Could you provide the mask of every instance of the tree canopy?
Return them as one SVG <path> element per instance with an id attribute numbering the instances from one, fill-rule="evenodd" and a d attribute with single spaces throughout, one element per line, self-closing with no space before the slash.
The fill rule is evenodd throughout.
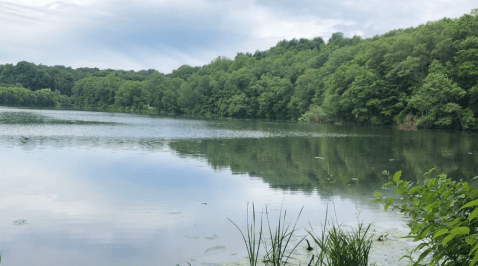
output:
<path id="1" fill-rule="evenodd" d="M 163 74 L 153 70 L 130 71 L 92 68 L 72 68 L 61 66 L 48 67 L 23 61 L 16 64 L 0 65 L 0 103 L 6 105 L 40 106 L 38 100 L 31 100 L 32 95 L 46 93 L 45 89 L 49 89 L 51 93 L 49 106 L 72 106 L 81 109 L 184 114 L 200 116 L 220 116 L 238 118 L 253 118 L 308 121 L 319 116 L 331 121 L 346 121 L 382 125 L 393 125 L 408 114 L 417 115 L 419 127 L 467 130 L 478 130 L 478 8 L 456 19 L 446 18 L 411 28 L 393 30 L 382 35 L 364 39 L 358 36 L 348 38 L 338 31 L 326 43 L 322 38 L 282 40 L 268 50 L 251 53 L 240 53 L 233 59 L 220 56 L 203 66 L 182 66 L 168 74 Z"/>

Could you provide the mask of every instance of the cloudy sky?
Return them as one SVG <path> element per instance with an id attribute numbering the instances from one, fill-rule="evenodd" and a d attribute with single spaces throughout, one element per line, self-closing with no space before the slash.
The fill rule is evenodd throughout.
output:
<path id="1" fill-rule="evenodd" d="M 445 17 L 456 18 L 478 7 L 476 0 L 361 0 L 161 0 L 72 0 L 68 1 L 42 0 L 0 0 L 0 64 L 13 63 L 23 60 L 37 64 L 70 66 L 74 68 L 83 67 L 94 67 L 131 70 L 155 69 L 167 74 L 184 64 L 195 66 L 207 64 L 219 55 L 234 58 L 237 52 L 254 52 L 258 50 L 266 50 L 282 39 L 323 37 L 326 41 L 334 32 L 341 31 L 348 37 L 356 35 L 366 38 L 394 29 L 415 26 Z"/>

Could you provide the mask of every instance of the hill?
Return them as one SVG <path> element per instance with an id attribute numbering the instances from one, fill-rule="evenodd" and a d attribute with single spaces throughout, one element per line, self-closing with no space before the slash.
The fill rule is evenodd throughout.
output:
<path id="1" fill-rule="evenodd" d="M 166 75 L 153 70 L 130 71 L 90 68 L 73 69 L 62 66 L 47 67 L 22 61 L 16 64 L 0 65 L 0 104 L 23 106 L 73 106 L 80 109 L 159 113 L 176 113 L 203 116 L 214 116 L 309 121 L 318 118 L 329 121 L 347 121 L 381 125 L 394 125 L 408 114 L 416 115 L 419 127 L 467 130 L 478 130 L 478 8 L 456 19 L 446 18 L 411 28 L 394 30 L 373 38 L 363 39 L 357 36 L 347 38 L 341 33 L 334 33 L 327 43 L 321 38 L 284 40 L 268 50 L 244 54 L 239 52 L 233 60 L 219 56 L 209 64 L 199 67 L 183 66 Z"/>

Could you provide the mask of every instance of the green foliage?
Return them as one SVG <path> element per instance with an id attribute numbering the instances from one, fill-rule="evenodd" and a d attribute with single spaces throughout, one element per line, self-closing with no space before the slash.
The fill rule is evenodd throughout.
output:
<path id="1" fill-rule="evenodd" d="M 331 228 L 327 229 L 327 216 L 320 236 L 315 235 L 312 231 L 307 231 L 315 243 L 320 249 L 320 251 L 317 255 L 317 261 L 314 265 L 321 266 L 367 266 L 371 247 L 373 241 L 368 234 L 370 228 L 369 224 L 366 228 L 361 222 L 358 226 L 358 229 L 353 229 L 350 231 L 345 231 L 340 228 L 340 226 L 333 222 Z"/>
<path id="2" fill-rule="evenodd" d="M 373 194 L 379 198 L 375 201 L 385 203 L 384 208 L 386 210 L 391 207 L 410 217 L 408 225 L 411 230 L 408 237 L 421 242 L 413 251 L 421 253 L 413 265 L 419 265 L 428 255 L 432 258 L 428 265 L 468 265 L 473 266 L 478 260 L 478 210 L 478 190 L 474 189 L 466 182 L 459 182 L 453 181 L 442 173 L 436 177 L 431 177 L 434 169 L 430 169 L 416 184 L 401 179 L 401 171 L 395 173 L 389 182 L 382 186 L 394 189 L 401 197 L 400 201 L 392 197 L 385 197 L 377 192 Z M 411 254 L 404 257 L 411 259 Z"/>
<path id="3" fill-rule="evenodd" d="M 263 234 L 262 229 L 262 215 L 261 217 L 260 228 L 258 234 L 258 239 L 256 239 L 256 220 L 254 204 L 252 206 L 252 224 L 249 223 L 249 217 L 248 204 L 247 209 L 247 239 L 242 231 L 233 221 L 228 218 L 240 232 L 242 236 L 247 249 L 249 262 L 250 266 L 256 266 L 259 256 L 259 252 L 262 238 Z"/>
<path id="4" fill-rule="evenodd" d="M 267 240 L 263 239 L 263 243 L 266 251 L 266 254 L 263 259 L 265 263 L 271 264 L 274 266 L 286 265 L 291 257 L 291 255 L 298 246 L 305 238 L 304 236 L 292 249 L 288 250 L 287 249 L 294 232 L 297 231 L 296 226 L 303 209 L 302 207 L 294 224 L 292 228 L 290 228 L 291 222 L 287 223 L 286 220 L 286 210 L 282 215 L 282 206 L 279 213 L 278 224 L 274 231 L 273 229 L 272 231 L 269 219 L 269 214 L 266 205 L 266 215 L 268 223 L 269 234 L 270 242 L 270 249 L 267 244 Z"/>
<path id="5" fill-rule="evenodd" d="M 326 44 L 322 38 L 282 40 L 266 51 L 257 51 L 253 54 L 238 53 L 234 60 L 224 57 L 218 57 L 205 66 L 192 66 L 184 65 L 166 75 L 153 70 L 129 71 L 92 68 L 82 68 L 74 69 L 61 66 L 48 67 L 22 61 L 14 65 L 10 64 L 0 65 L 0 84 L 15 85 L 20 84 L 31 92 L 49 88 L 71 98 L 67 100 L 63 96 L 60 106 L 74 104 L 75 108 L 84 109 L 163 113 L 174 113 L 205 116 L 219 116 L 239 118 L 254 118 L 310 121 L 310 115 L 323 111 L 329 119 L 392 126 L 408 114 L 418 116 L 418 127 L 471 130 L 478 129 L 477 117 L 478 112 L 478 18 L 475 10 L 456 19 L 444 19 L 411 28 L 394 30 L 382 35 L 367 39 L 356 36 L 348 38 L 339 32 L 333 34 Z M 22 101 L 25 106 L 35 106 L 32 102 Z"/>
<path id="6" fill-rule="evenodd" d="M 450 126 L 457 117 L 460 121 L 463 129 L 470 127 L 469 123 L 463 124 L 461 116 L 462 108 L 457 102 L 466 95 L 466 91 L 461 88 L 455 83 L 449 79 L 445 72 L 445 68 L 440 64 L 438 60 L 434 60 L 429 67 L 429 73 L 423 81 L 423 85 L 413 94 L 409 102 L 409 106 L 418 110 L 422 113 L 421 117 L 417 121 L 417 125 L 428 124 L 433 124 L 440 127 Z M 471 120 L 471 125 L 475 123 Z"/>
<path id="7" fill-rule="evenodd" d="M 294 233 L 297 229 L 296 228 L 297 223 L 303 208 L 301 209 L 295 222 L 292 228 L 290 227 L 291 222 L 286 223 L 286 211 L 282 212 L 282 206 L 279 213 L 278 220 L 278 224 L 276 228 L 272 230 L 269 218 L 269 214 L 266 206 L 266 211 L 265 211 L 268 223 L 270 246 L 268 246 L 268 241 L 266 240 L 262 230 L 262 217 L 261 215 L 260 230 L 257 237 L 256 234 L 256 228 L 255 211 L 254 204 L 252 214 L 253 216 L 252 223 L 249 223 L 249 213 L 247 209 L 247 240 L 245 235 L 242 231 L 233 221 L 229 219 L 240 232 L 242 236 L 248 252 L 249 265 L 253 266 L 257 265 L 261 243 L 262 243 L 266 254 L 263 256 L 263 260 L 268 266 L 269 264 L 276 266 L 286 265 L 291 257 L 291 255 L 305 237 L 300 240 L 291 250 L 286 250 Z"/>
<path id="8" fill-rule="evenodd" d="M 21 87 L 0 87 L 0 105 L 17 106 L 23 106 L 46 107 L 67 107 L 71 105 L 71 102 L 69 97 L 61 95 L 59 91 L 54 92 L 49 89 L 41 89 L 36 91 L 32 91 Z"/>
<path id="9" fill-rule="evenodd" d="M 328 118 L 327 114 L 320 106 L 312 105 L 307 112 L 302 115 L 298 120 L 300 121 L 309 122 L 326 122 L 329 120 L 329 116 Z"/>

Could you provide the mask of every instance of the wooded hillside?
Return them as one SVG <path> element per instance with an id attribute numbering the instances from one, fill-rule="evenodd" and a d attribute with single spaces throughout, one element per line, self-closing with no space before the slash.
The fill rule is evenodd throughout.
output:
<path id="1" fill-rule="evenodd" d="M 362 39 L 357 36 L 348 39 L 340 33 L 333 34 L 326 44 L 322 38 L 281 41 L 275 46 L 266 51 L 258 51 L 253 54 L 238 53 L 234 60 L 219 56 L 209 64 L 199 67 L 183 66 L 166 75 L 153 70 L 141 71 L 100 70 L 96 68 L 82 68 L 74 69 L 61 66 L 48 67 L 22 61 L 16 64 L 0 65 L 0 104 L 23 106 L 72 106 L 82 109 L 159 113 L 175 113 L 205 116 L 215 116 L 309 121 L 318 117 L 331 121 L 348 121 L 384 125 L 393 125 L 407 114 L 417 115 L 419 127 L 467 130 L 478 128 L 478 8 L 457 19 L 443 19 L 413 28 L 399 29 L 372 38 Z"/>

